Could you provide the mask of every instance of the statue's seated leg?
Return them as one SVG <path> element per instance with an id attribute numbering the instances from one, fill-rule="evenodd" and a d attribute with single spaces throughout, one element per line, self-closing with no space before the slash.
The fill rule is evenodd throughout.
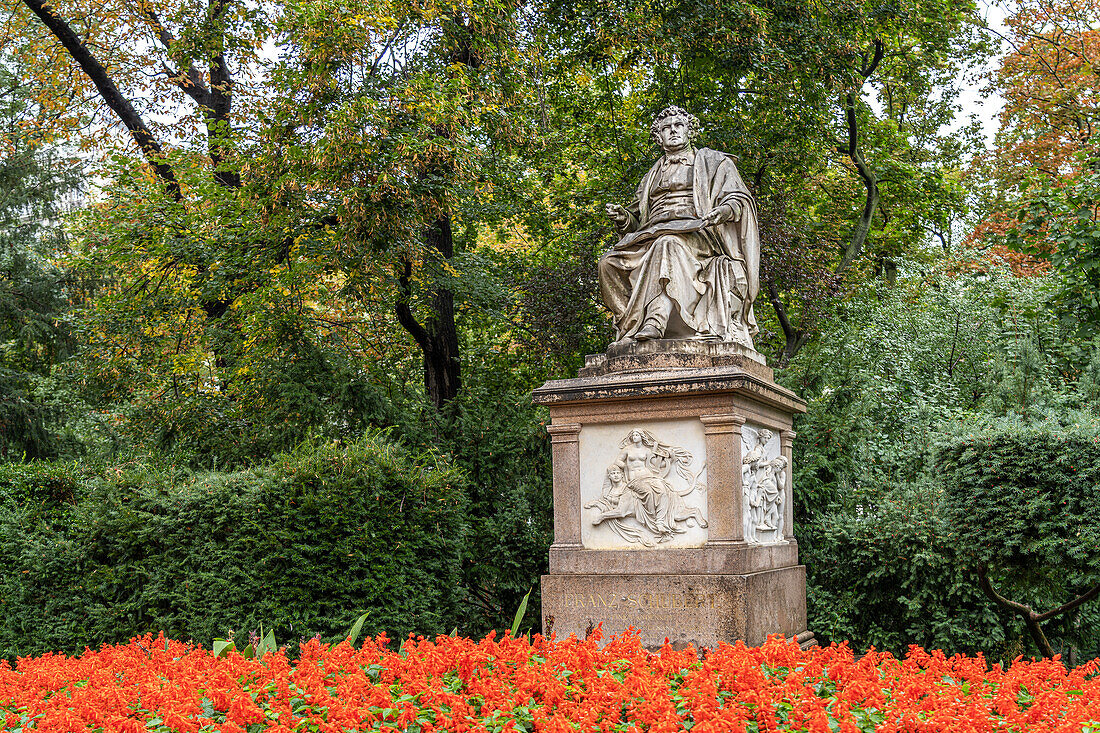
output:
<path id="1" fill-rule="evenodd" d="M 635 335 L 635 339 L 639 341 L 651 340 L 663 338 L 673 306 L 672 302 L 667 294 L 661 293 L 646 306 L 646 316 L 642 326 Z"/>

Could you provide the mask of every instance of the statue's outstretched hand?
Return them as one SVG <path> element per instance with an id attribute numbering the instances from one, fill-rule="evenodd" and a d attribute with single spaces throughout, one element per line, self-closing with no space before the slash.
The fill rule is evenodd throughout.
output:
<path id="1" fill-rule="evenodd" d="M 715 225 L 729 221 L 739 221 L 741 217 L 741 209 L 739 205 L 735 204 L 724 204 L 713 209 L 701 218 L 705 225 L 710 226 Z"/>
<path id="2" fill-rule="evenodd" d="M 608 204 L 605 208 L 607 214 L 620 228 L 626 225 L 630 219 L 630 214 L 623 206 L 616 204 Z"/>

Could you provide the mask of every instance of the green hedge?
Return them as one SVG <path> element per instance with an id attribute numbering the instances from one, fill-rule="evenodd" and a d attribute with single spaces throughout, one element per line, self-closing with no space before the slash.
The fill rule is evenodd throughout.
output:
<path id="1" fill-rule="evenodd" d="M 1012 419 L 1001 419 L 959 432 L 937 445 L 934 472 L 944 491 L 939 513 L 945 538 L 955 550 L 959 564 L 970 571 L 986 570 L 1001 595 L 1029 605 L 1039 612 L 1059 607 L 1100 582 L 1100 426 L 1094 416 L 1076 413 L 1069 424 L 1052 420 L 1028 423 Z M 1100 653 L 1100 603 L 1094 601 L 1065 616 L 1047 623 L 1047 635 L 1056 647 L 1078 646 L 1086 654 Z"/>
<path id="2" fill-rule="evenodd" d="M 1036 652 L 1021 619 L 991 601 L 981 590 L 976 571 L 984 566 L 992 583 L 1002 594 L 1042 611 L 1064 604 L 1100 581 L 1100 428 L 1095 417 L 1074 412 L 1057 420 L 1027 422 L 1013 418 L 961 421 L 931 437 L 925 470 L 915 481 L 848 499 L 849 505 L 837 504 L 800 528 L 800 556 L 809 568 L 808 609 L 811 628 L 825 641 L 849 640 L 857 649 L 872 646 L 902 655 L 909 644 L 1005 659 Z M 1047 624 L 1047 635 L 1055 647 L 1066 651 L 1076 646 L 1080 658 L 1100 653 L 1100 602 L 1093 602 Z"/>
<path id="3" fill-rule="evenodd" d="M 1064 576 L 1065 572 L 1100 574 L 1100 434 L 1094 425 L 1065 428 L 1046 424 L 1020 425 L 1003 422 L 939 445 L 935 470 L 945 487 L 944 517 L 956 541 L 972 562 L 1016 573 L 1033 581 L 1045 578 Z"/>
<path id="4" fill-rule="evenodd" d="M 823 643 L 849 641 L 855 649 L 875 648 L 903 656 L 912 643 L 927 648 L 999 656 L 1009 640 L 995 611 L 956 560 L 953 548 L 934 512 L 941 493 L 933 485 L 900 486 L 855 510 L 838 508 L 821 516 L 814 528 L 809 553 L 799 552 L 812 571 L 808 579 L 808 613 L 811 628 Z"/>
<path id="5" fill-rule="evenodd" d="M 74 464 L 13 464 L 0 467 L 0 595 L 0 657 L 10 658 L 50 651 L 74 652 L 153 630 L 204 644 L 233 630 L 239 635 L 270 627 L 282 641 L 318 635 L 327 640 L 341 636 L 364 610 L 371 612 L 363 631 L 401 637 L 411 633 L 446 632 L 459 625 L 465 601 L 460 572 L 466 533 L 462 474 L 431 459 L 414 459 L 383 439 L 371 438 L 344 447 L 306 447 L 248 472 L 191 474 L 140 466 L 84 471 Z"/>

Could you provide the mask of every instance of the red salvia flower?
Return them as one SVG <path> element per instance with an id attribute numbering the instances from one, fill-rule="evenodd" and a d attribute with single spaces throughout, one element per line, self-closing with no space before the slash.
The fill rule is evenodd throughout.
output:
<path id="1" fill-rule="evenodd" d="M 312 641 L 300 645 L 295 662 L 283 650 L 256 661 L 232 652 L 221 659 L 195 646 L 148 636 L 71 658 L 53 654 L 0 665 L 0 717 L 4 731 L 90 731 L 207 733 L 394 731 L 404 733 L 672 733 L 690 728 L 697 733 L 920 731 L 1100 731 L 1100 661 L 1068 670 L 1057 660 L 1015 660 L 1008 669 L 990 665 L 981 657 L 947 656 L 913 647 L 904 660 L 872 651 L 857 660 L 845 645 L 804 651 L 777 638 L 758 648 L 727 644 L 699 655 L 692 649 L 645 652 L 635 634 L 628 633 L 601 646 L 599 639 L 554 641 L 537 636 L 529 640 L 491 635 L 479 642 L 455 637 L 409 638 L 394 652 L 385 637 L 369 640 L 356 650 L 346 643 L 331 646 Z"/>

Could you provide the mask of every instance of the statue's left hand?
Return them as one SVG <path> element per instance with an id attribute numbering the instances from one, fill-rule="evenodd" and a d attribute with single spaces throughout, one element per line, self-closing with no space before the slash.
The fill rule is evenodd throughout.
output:
<path id="1" fill-rule="evenodd" d="M 720 224 L 731 220 L 735 221 L 739 219 L 740 212 L 739 208 L 728 204 L 724 204 L 709 211 L 702 219 L 705 225 L 710 226 Z"/>

